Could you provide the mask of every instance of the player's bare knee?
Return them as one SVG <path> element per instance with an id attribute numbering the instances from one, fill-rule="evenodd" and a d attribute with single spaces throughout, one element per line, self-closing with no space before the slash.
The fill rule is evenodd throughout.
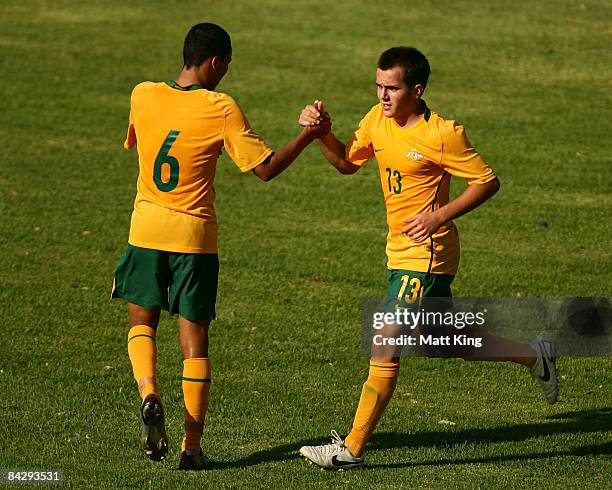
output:
<path id="1" fill-rule="evenodd" d="M 146 325 L 153 328 L 156 332 L 159 321 L 160 313 L 160 309 L 148 309 L 134 303 L 128 302 L 128 313 L 131 327 L 138 325 Z"/>

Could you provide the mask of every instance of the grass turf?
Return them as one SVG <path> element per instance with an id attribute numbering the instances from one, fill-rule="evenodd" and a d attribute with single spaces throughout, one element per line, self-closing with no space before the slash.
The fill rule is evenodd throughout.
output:
<path id="1" fill-rule="evenodd" d="M 158 465 L 146 460 L 137 448 L 137 401 L 125 348 L 126 314 L 123 304 L 107 302 L 114 265 L 125 246 L 137 172 L 136 155 L 122 151 L 131 87 L 142 80 L 165 80 L 179 73 L 182 40 L 190 25 L 206 19 L 224 25 L 233 37 L 234 54 L 230 72 L 219 88 L 238 99 L 255 129 L 277 148 L 299 132 L 296 122 L 300 108 L 315 98 L 326 100 L 338 135 L 345 139 L 375 100 L 373 78 L 377 54 L 395 44 L 415 45 L 426 53 L 434 70 L 425 98 L 434 111 L 465 123 L 471 140 L 500 175 L 502 190 L 489 204 L 457 221 L 462 235 L 462 265 L 454 286 L 458 296 L 611 296 L 610 233 L 611 94 L 609 40 L 612 9 L 606 1 L 478 2 L 295 2 L 268 0 L 253 2 L 85 2 L 3 1 L 0 35 L 4 84 L 0 85 L 3 151 L 0 196 L 1 289 L 2 327 L 0 335 L 0 468 L 61 468 L 69 486 L 206 487 L 428 487 L 607 486 L 612 472 L 612 405 L 608 359 L 561 359 L 562 393 L 559 403 L 549 408 L 524 371 L 516 366 L 421 359 L 405 361 L 396 394 L 372 441 L 367 470 L 337 474 L 319 472 L 297 459 L 296 450 L 303 444 L 325 441 L 329 429 L 348 430 L 367 364 L 359 352 L 359 304 L 363 297 L 383 294 L 385 221 L 376 169 L 372 162 L 352 178 L 336 174 L 313 147 L 281 177 L 268 185 L 241 174 L 225 156 L 219 166 L 217 180 L 221 273 L 218 312 L 210 337 L 214 379 L 205 448 L 219 466 L 206 474 L 182 474 L 173 455 Z M 174 451 L 181 432 L 180 356 L 174 319 L 163 316 L 159 336 L 159 374 Z"/>

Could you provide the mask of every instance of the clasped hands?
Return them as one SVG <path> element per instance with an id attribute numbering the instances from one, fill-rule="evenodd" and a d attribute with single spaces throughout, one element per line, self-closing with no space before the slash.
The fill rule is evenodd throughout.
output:
<path id="1" fill-rule="evenodd" d="M 327 135 L 331 130 L 332 123 L 330 115 L 324 108 L 323 102 L 319 100 L 315 100 L 313 104 L 305 106 L 300 115 L 299 119 L 299 123 L 304 129 L 308 133 L 314 138 L 319 139 Z"/>

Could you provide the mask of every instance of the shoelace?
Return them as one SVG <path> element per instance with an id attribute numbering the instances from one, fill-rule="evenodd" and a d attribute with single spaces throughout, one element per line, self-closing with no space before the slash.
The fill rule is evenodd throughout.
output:
<path id="1" fill-rule="evenodd" d="M 346 447 L 343 440 L 335 430 L 332 430 L 331 433 L 332 438 L 331 440 L 331 444 L 326 445 L 321 449 L 326 453 L 334 452 L 345 447 Z"/>

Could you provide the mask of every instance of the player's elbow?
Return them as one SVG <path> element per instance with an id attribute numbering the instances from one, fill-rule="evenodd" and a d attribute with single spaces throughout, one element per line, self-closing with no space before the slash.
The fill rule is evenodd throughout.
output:
<path id="1" fill-rule="evenodd" d="M 265 182 L 269 182 L 272 178 L 267 171 L 267 169 L 257 167 L 251 171 L 261 180 Z"/>
<path id="2" fill-rule="evenodd" d="M 354 174 L 360 167 L 349 162 L 343 160 L 342 164 L 337 167 L 338 170 L 341 174 L 346 175 Z"/>
<path id="3" fill-rule="evenodd" d="M 271 160 L 270 156 L 269 158 L 257 166 L 253 169 L 253 173 L 259 178 L 265 182 L 271 181 L 274 176 L 273 172 L 272 172 L 269 164 Z"/>
<path id="4" fill-rule="evenodd" d="M 501 185 L 499 180 L 497 177 L 492 181 L 491 182 L 491 196 L 497 193 L 500 189 Z"/>
<path id="5" fill-rule="evenodd" d="M 257 174 L 260 179 L 264 182 L 268 182 L 272 180 L 273 178 L 273 176 L 271 175 L 266 171 L 262 172 Z"/>

